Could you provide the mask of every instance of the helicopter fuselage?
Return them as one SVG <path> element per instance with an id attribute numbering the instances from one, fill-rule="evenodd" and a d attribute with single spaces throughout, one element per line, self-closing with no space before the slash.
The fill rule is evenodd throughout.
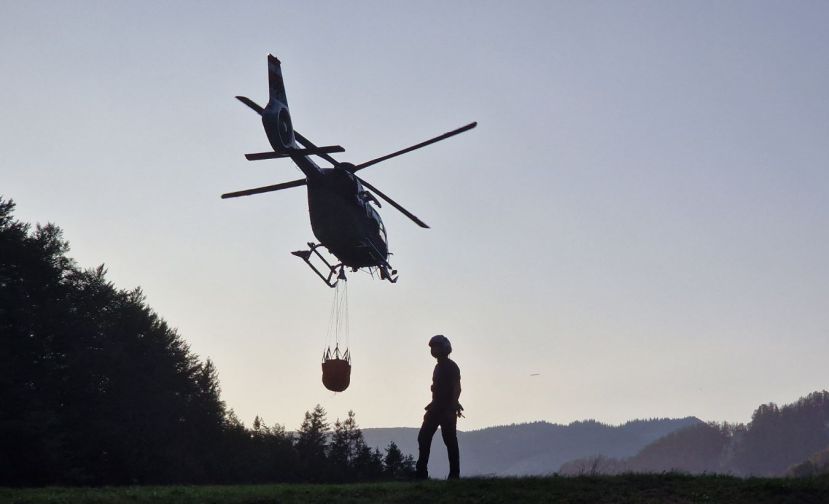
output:
<path id="1" fill-rule="evenodd" d="M 353 268 L 371 267 L 386 264 L 388 253 L 386 231 L 380 216 L 372 204 L 373 198 L 353 175 L 345 170 L 334 168 L 318 168 L 318 172 L 307 179 L 308 204 L 311 225 L 315 238 L 346 266 Z"/>

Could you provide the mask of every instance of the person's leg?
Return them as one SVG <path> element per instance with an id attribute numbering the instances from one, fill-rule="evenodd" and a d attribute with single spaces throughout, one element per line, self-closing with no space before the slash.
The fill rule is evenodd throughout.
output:
<path id="1" fill-rule="evenodd" d="M 427 411 L 424 418 L 418 437 L 419 456 L 416 465 L 416 477 L 423 479 L 428 478 L 428 464 L 432 439 L 438 427 L 439 423 L 435 417 L 431 412 Z"/>
<path id="2" fill-rule="evenodd" d="M 457 418 L 452 411 L 441 423 L 441 435 L 446 446 L 449 460 L 450 469 L 448 479 L 459 479 L 459 451 L 456 428 L 457 422 Z"/>

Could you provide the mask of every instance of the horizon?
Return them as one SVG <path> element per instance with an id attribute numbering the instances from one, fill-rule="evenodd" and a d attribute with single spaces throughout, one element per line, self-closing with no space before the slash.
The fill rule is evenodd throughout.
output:
<path id="1" fill-rule="evenodd" d="M 316 6 L 254 2 L 239 6 L 146 3 L 128 5 L 10 3 L 4 9 L 0 29 L 3 46 L 0 139 L 2 195 L 17 204 L 16 219 L 32 223 L 53 222 L 63 230 L 73 258 L 85 269 L 105 264 L 117 289 L 143 288 L 149 306 L 178 331 L 197 356 L 215 362 L 226 405 L 248 426 L 257 414 L 269 425 L 298 426 L 304 413 L 320 403 L 333 421 L 353 409 L 362 428 L 420 424 L 434 366 L 426 343 L 434 333 L 449 336 L 462 377 L 463 431 L 539 421 L 563 425 L 591 418 L 611 426 L 642 418 L 686 418 L 745 423 L 760 404 L 786 404 L 826 387 L 825 356 L 829 351 L 829 149 L 829 63 L 819 56 L 829 44 L 829 4 L 736 1 L 731 3 L 527 3 L 519 10 L 495 2 L 407 5 L 326 3 Z M 341 161 L 361 162 L 477 120 L 477 129 L 359 173 L 432 226 L 423 231 L 386 204 L 380 209 L 401 281 L 394 286 L 358 273 L 349 275 L 351 387 L 337 396 L 322 388 L 319 369 L 332 293 L 291 253 L 313 238 L 303 189 L 222 201 L 221 193 L 291 180 L 298 172 L 288 160 L 247 162 L 242 154 L 269 148 L 257 116 L 233 98 L 240 94 L 262 103 L 268 92 L 266 54 L 282 60 L 287 95 L 296 128 L 318 145 L 342 144 Z"/>

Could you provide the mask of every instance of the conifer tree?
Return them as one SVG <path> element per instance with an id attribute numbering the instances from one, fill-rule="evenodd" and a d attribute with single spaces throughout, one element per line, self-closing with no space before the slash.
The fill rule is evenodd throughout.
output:
<path id="1" fill-rule="evenodd" d="M 329 432 L 329 426 L 324 408 L 317 404 L 313 410 L 305 413 L 304 419 L 299 429 L 295 446 L 303 474 L 308 481 L 325 481 L 329 473 L 327 454 L 327 436 Z"/>

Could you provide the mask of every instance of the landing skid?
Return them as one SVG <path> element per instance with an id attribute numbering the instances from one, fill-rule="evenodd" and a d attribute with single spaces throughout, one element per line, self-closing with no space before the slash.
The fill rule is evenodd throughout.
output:
<path id="1" fill-rule="evenodd" d="M 294 255 L 301 258 L 329 287 L 334 288 L 340 280 L 345 280 L 345 267 L 341 262 L 333 265 L 328 262 L 325 257 L 316 250 L 324 245 L 308 242 L 309 249 L 291 252 Z M 323 274 L 311 261 L 312 255 L 316 256 L 324 265 L 323 269 L 328 269 L 327 275 Z"/>
<path id="2" fill-rule="evenodd" d="M 325 246 L 318 244 L 307 242 L 309 249 L 291 252 L 291 254 L 301 258 L 323 281 L 327 285 L 332 288 L 336 287 L 340 280 L 346 280 L 345 267 L 344 263 L 331 264 L 317 249 Z M 398 281 L 397 273 L 372 245 L 370 245 L 372 249 L 371 254 L 379 264 L 376 267 L 379 271 L 381 279 L 394 283 Z M 312 261 L 312 257 L 316 257 L 322 264 L 318 267 Z M 354 271 L 358 270 L 354 267 Z"/>

